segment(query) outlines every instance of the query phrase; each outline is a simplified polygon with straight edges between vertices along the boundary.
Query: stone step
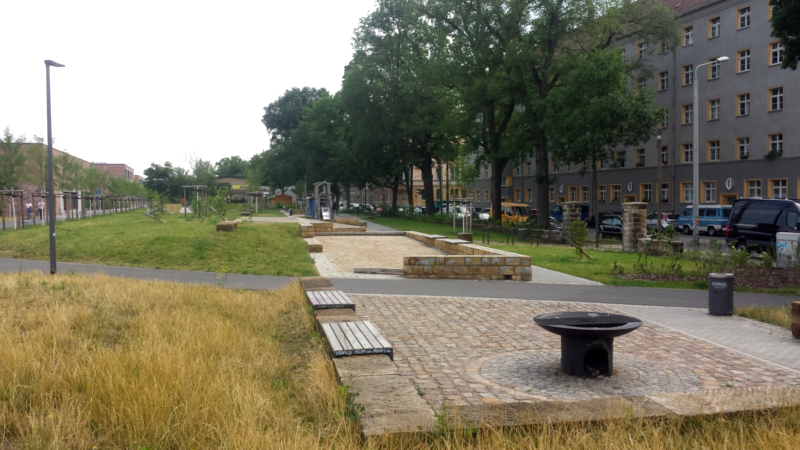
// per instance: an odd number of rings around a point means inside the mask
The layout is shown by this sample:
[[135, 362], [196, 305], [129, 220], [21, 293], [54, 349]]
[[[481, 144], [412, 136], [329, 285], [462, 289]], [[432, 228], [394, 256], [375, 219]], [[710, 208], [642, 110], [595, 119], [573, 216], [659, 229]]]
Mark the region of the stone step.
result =
[[304, 239], [307, 245], [307, 249], [308, 253], [321, 253], [323, 252], [323, 248], [322, 243], [317, 240], [318, 239], [310, 238], [306, 238]]

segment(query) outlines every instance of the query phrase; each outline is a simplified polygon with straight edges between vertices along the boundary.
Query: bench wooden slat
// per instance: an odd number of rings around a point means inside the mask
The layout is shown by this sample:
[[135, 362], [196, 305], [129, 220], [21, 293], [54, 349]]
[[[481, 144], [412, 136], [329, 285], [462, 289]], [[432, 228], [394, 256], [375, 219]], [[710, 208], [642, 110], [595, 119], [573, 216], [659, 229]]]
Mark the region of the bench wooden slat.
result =
[[335, 323], [331, 325], [335, 335], [339, 341], [343, 350], [346, 351], [350, 351], [354, 349], [341, 329], [341, 328], [339, 323]]
[[343, 308], [349, 308], [355, 310], [355, 304], [343, 291], [307, 291], [306, 295], [310, 303], [314, 309]]
[[337, 297], [339, 302], [339, 304], [346, 305], [353, 304], [353, 303], [343, 292], [339, 291], [332, 291], [333, 295]]
[[308, 290], [307, 295], [310, 301], [313, 306], [319, 305], [319, 300], [316, 294], [316, 291], [309, 291]]
[[368, 340], [372, 348], [383, 348], [383, 346], [366, 326], [360, 322], [353, 324], [359, 328], [359, 329]]
[[355, 323], [349, 322], [344, 324], [353, 334], [363, 349], [375, 348], [374, 347]]
[[321, 304], [327, 305], [331, 305], [332, 304], [328, 295], [327, 296], [327, 291], [317, 291], [316, 295], [317, 295], [321, 302]]
[[339, 323], [342, 330], [350, 345], [352, 346], [353, 350], [363, 350], [364, 348], [359, 341], [353, 332], [349, 328], [345, 323]]
[[384, 348], [392, 348], [391, 344], [381, 335], [370, 321], [363, 321], [364, 325], [370, 330], [377, 340], [381, 343]]
[[344, 350], [340, 342], [331, 325], [332, 324], [322, 324], [322, 328], [326, 338], [330, 344], [335, 356], [338, 352], [342, 352]]

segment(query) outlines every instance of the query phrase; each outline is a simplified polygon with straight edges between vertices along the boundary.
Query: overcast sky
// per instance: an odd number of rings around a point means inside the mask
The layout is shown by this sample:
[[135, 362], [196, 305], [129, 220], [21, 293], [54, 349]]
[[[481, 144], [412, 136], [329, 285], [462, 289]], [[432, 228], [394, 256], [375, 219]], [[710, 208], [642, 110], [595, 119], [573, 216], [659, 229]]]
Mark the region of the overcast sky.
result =
[[373, 10], [373, 0], [164, 1], [79, 1], [0, 0], [0, 44], [3, 50], [0, 65], [0, 128], [10, 127], [12, 134], [46, 137], [45, 59], [67, 65], [63, 68], [51, 68], [51, 83], [54, 147], [91, 162], [126, 163], [140, 175], [152, 162], [173, 164], [188, 167], [185, 156], [193, 152], [201, 158], [215, 162], [226, 156], [238, 155], [246, 159], [268, 148], [268, 135], [260, 120], [265, 107], [292, 86], [324, 87], [332, 92], [340, 90], [343, 68], [352, 56], [351, 39], [359, 19]]

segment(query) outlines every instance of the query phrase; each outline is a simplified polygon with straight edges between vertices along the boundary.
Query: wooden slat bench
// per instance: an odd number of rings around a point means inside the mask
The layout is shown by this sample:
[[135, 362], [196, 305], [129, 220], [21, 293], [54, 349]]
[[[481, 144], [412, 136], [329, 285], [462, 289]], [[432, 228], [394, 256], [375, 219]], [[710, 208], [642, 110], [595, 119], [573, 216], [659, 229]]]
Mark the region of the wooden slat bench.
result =
[[340, 322], [326, 323], [322, 324], [322, 329], [335, 357], [359, 355], [382, 354], [387, 354], [393, 361], [393, 350], [392, 346], [369, 321], [360, 321], [358, 322]]
[[306, 294], [309, 301], [314, 309], [348, 308], [349, 308], [355, 311], [355, 305], [353, 302], [344, 292], [336, 290], [328, 290], [324, 291], [307, 291]]

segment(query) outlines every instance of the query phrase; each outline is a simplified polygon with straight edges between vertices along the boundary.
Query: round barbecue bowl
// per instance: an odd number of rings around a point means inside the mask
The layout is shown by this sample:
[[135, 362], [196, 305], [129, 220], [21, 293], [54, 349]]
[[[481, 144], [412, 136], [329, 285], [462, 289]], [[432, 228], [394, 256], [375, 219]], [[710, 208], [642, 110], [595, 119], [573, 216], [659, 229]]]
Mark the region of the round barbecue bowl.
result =
[[593, 312], [556, 312], [537, 316], [533, 319], [535, 323], [546, 330], [561, 336], [576, 339], [605, 339], [617, 337], [631, 332], [641, 326], [642, 322], [637, 318], [616, 314]]

